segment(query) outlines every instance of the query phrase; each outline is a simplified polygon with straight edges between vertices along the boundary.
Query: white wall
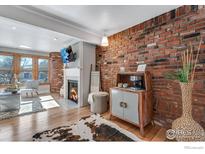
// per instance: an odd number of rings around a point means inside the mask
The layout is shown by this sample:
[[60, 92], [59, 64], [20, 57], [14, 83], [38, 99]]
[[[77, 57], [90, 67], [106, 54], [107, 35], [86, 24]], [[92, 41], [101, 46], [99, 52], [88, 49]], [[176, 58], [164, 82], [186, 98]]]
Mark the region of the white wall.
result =
[[80, 82], [83, 82], [83, 105], [88, 105], [88, 100], [89, 88], [90, 72], [90, 68], [92, 63], [92, 70], [95, 71], [96, 59], [95, 46], [84, 42], [83, 45], [83, 70], [82, 68], [83, 72], [83, 80]]

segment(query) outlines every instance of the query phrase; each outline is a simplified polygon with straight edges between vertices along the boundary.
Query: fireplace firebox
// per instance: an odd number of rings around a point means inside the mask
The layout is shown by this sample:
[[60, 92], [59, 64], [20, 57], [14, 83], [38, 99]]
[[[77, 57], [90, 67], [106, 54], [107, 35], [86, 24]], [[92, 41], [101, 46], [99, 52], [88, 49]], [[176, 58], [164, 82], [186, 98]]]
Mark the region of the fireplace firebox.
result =
[[76, 103], [78, 103], [78, 81], [72, 80], [68, 80], [68, 99], [74, 101]]

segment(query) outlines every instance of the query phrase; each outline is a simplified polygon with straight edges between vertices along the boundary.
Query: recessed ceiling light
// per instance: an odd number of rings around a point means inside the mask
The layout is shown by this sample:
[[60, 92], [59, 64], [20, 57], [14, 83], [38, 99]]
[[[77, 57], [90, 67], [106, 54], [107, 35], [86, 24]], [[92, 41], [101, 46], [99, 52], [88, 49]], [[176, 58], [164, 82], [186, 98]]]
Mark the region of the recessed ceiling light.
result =
[[24, 45], [21, 45], [19, 46], [20, 48], [31, 49], [31, 47]]
[[52, 39], [55, 41], [59, 39], [57, 38]]
[[12, 30], [16, 30], [16, 27], [14, 26], [12, 26]]

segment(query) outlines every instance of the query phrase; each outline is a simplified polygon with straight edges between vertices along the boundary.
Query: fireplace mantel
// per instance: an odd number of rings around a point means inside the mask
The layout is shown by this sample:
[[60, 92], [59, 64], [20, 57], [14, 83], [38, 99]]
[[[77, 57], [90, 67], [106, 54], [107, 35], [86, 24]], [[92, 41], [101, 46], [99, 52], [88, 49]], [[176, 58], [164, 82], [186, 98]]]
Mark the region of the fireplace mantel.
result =
[[80, 69], [76, 67], [77, 68], [65, 68], [64, 71], [66, 80], [78, 80], [79, 82], [80, 78], [80, 73], [81, 69]]

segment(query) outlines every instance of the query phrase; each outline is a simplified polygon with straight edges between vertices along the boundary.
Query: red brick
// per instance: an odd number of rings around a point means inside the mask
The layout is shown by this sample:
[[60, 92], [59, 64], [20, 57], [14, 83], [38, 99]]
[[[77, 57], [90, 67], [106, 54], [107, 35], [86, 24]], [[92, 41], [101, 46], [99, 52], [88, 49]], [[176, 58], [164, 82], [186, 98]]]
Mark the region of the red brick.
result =
[[[116, 86], [116, 77], [120, 66], [124, 66], [127, 71], [136, 71], [137, 68], [135, 64], [138, 60], [143, 59], [148, 64], [147, 69], [152, 73], [153, 94], [155, 110], [154, 115], [154, 119], [156, 120], [166, 127], [170, 127], [172, 121], [181, 115], [181, 93], [179, 84], [175, 82], [164, 79], [165, 74], [173, 70], [180, 66], [180, 60], [175, 57], [177, 55], [181, 55], [181, 52], [185, 49], [178, 49], [177, 46], [186, 45], [191, 41], [196, 51], [199, 41], [199, 37], [185, 40], [179, 35], [180, 33], [184, 35], [194, 31], [201, 32], [201, 36], [205, 35], [203, 28], [203, 26], [205, 15], [205, 7], [201, 7], [197, 12], [192, 12], [190, 6], [182, 6], [176, 10], [176, 18], [171, 20], [170, 19], [170, 13], [166, 13], [137, 25], [132, 27], [131, 28], [113, 35], [109, 37], [109, 47], [102, 47], [98, 46], [96, 49], [97, 65], [101, 64], [102, 89], [108, 91], [110, 87]], [[204, 83], [205, 75], [205, 70], [204, 68], [205, 64], [200, 64], [200, 69], [198, 69], [194, 80], [198, 81], [193, 89], [193, 115], [197, 121], [199, 121], [205, 128], [205, 81]], [[158, 47], [156, 48], [147, 48], [146, 45], [151, 43], [156, 43]], [[160, 58], [166, 58], [169, 60], [165, 62], [155, 62], [155, 60]], [[114, 59], [117, 63], [115, 64], [104, 64], [104, 63]], [[201, 55], [199, 56], [203, 61], [203, 55], [205, 52], [201, 51]], [[121, 55], [125, 55], [124, 59], [118, 56]], [[148, 29], [150, 33], [145, 33]], [[126, 63], [123, 62], [126, 58]], [[154, 24], [155, 28], [152, 28]], [[205, 48], [203, 44], [202, 48]], [[141, 46], [145, 45], [145, 47]]]
[[60, 91], [61, 86], [62, 88], [63, 82], [63, 64], [61, 59], [60, 52], [52, 52], [49, 54], [50, 64], [50, 91], [54, 93], [59, 93]]

